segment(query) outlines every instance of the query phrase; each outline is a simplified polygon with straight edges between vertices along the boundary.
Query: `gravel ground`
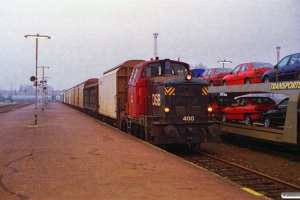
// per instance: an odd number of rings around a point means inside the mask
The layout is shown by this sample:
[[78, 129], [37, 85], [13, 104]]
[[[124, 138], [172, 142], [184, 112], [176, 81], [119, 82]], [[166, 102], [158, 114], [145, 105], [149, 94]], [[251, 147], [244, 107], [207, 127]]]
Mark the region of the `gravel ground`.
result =
[[287, 155], [281, 155], [275, 152], [267, 152], [260, 150], [254, 150], [249, 147], [245, 147], [228, 144], [220, 142], [216, 143], [205, 143], [201, 144], [201, 150], [208, 153], [240, 165], [273, 177], [296, 185], [300, 187], [300, 158], [295, 156]]

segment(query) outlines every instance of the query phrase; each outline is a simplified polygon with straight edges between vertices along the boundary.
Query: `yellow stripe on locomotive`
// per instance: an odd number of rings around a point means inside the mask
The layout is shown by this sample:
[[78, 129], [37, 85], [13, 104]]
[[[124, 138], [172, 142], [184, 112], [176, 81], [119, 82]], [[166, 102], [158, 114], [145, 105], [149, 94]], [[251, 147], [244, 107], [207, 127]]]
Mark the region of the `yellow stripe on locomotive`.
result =
[[203, 87], [202, 90], [202, 95], [208, 95], [208, 87]]
[[164, 90], [164, 94], [167, 95], [175, 95], [175, 87], [165, 87]]

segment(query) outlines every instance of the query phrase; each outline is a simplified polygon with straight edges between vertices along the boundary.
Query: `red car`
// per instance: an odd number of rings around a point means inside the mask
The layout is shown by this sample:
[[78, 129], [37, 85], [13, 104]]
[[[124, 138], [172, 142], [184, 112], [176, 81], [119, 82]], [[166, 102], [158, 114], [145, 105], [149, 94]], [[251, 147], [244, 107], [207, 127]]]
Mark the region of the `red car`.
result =
[[222, 117], [222, 110], [227, 107], [232, 105], [232, 104], [234, 101], [235, 100], [231, 97], [227, 96], [209, 96], [209, 107], [213, 108], [212, 109], [212, 110], [209, 114], [214, 120], [217, 119], [221, 119]]
[[220, 86], [221, 84], [222, 79], [224, 76], [229, 74], [232, 70], [231, 68], [209, 68], [211, 69], [206, 69], [199, 78], [200, 79], [206, 80], [211, 86]]
[[273, 69], [273, 65], [269, 63], [257, 62], [247, 62], [249, 63], [244, 63], [240, 64], [234, 68], [231, 72], [222, 79], [222, 85], [231, 85], [248, 84], [261, 83], [262, 81], [262, 75], [267, 71], [271, 69]]
[[235, 100], [232, 105], [224, 109], [223, 110], [222, 117], [222, 121], [225, 122], [229, 120], [235, 120], [244, 121], [246, 125], [247, 124], [252, 124], [253, 121], [261, 121], [263, 114], [277, 105], [275, 101], [268, 97], [260, 97], [248, 96], [246, 97], [240, 97]]

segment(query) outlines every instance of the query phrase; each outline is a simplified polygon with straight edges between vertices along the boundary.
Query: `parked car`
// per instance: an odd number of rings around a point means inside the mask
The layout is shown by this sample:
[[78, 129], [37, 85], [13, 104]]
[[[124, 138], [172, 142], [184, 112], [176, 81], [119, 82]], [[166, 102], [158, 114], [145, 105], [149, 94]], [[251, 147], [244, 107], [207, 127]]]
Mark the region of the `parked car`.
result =
[[191, 73], [192, 77], [196, 77], [195, 78], [202, 76], [200, 75], [206, 70], [204, 69], [193, 69], [191, 70], [192, 74]]
[[209, 99], [209, 107], [213, 108], [212, 109], [212, 112], [209, 113], [213, 120], [214, 119], [221, 119], [222, 117], [222, 110], [227, 107], [232, 105], [233, 101], [234, 103], [234, 98], [227, 96], [210, 96]]
[[277, 105], [275, 101], [268, 97], [263, 97], [248, 96], [244, 97], [240, 97], [235, 100], [232, 104], [232, 105], [224, 109], [223, 108], [222, 117], [222, 121], [225, 122], [229, 120], [235, 120], [244, 121], [246, 125], [247, 124], [252, 124], [254, 120], [255, 121], [261, 121], [262, 119], [263, 114]]
[[273, 68], [273, 65], [269, 63], [259, 62], [247, 62], [249, 63], [244, 63], [240, 64], [234, 68], [231, 72], [222, 79], [222, 85], [229, 85], [248, 84], [261, 83], [262, 81], [262, 77], [265, 72]]
[[[285, 120], [287, 109], [289, 98], [285, 98], [276, 106], [263, 115], [263, 119], [262, 121], [265, 127], [276, 126], [283, 126], [285, 122]], [[297, 110], [298, 118], [297, 116], [298, 123], [297, 123], [298, 125], [300, 121], [299, 117], [300, 109], [299, 109]], [[298, 109], [299, 107], [299, 105], [298, 104]]]
[[275, 82], [276, 80], [276, 72], [278, 69], [278, 81], [287, 81], [300, 80], [300, 53], [296, 53], [284, 57], [279, 63], [275, 65], [273, 69], [269, 70], [264, 73], [262, 78], [263, 80], [263, 82]]
[[230, 68], [208, 68], [210, 69], [206, 69], [199, 78], [200, 79], [206, 80], [211, 86], [220, 86], [221, 84], [221, 82], [224, 76], [230, 73], [233, 70]]

